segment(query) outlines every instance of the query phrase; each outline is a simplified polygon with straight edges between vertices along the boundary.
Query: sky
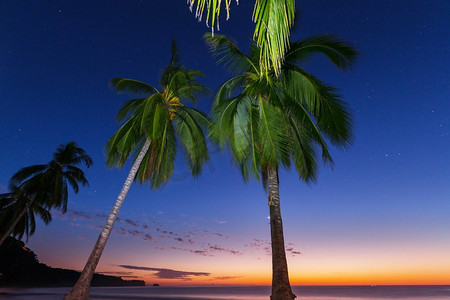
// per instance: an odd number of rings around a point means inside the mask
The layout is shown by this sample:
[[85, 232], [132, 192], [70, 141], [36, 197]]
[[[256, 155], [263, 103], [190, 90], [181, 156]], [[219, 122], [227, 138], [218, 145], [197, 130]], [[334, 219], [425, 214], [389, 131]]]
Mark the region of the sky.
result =
[[[354, 119], [354, 142], [349, 150], [332, 149], [335, 169], [322, 164], [317, 183], [308, 185], [300, 181], [294, 171], [280, 171], [280, 193], [290, 278], [292, 285], [391, 284], [450, 284], [450, 104], [450, 0], [382, 0], [303, 0], [295, 2], [298, 13], [290, 38], [295, 41], [316, 34], [333, 33], [352, 44], [361, 53], [350, 72], [339, 71], [323, 57], [314, 57], [303, 66], [323, 81], [337, 88], [351, 108]], [[120, 127], [114, 118], [122, 103], [132, 96], [118, 95], [107, 83], [114, 77], [132, 78], [154, 85], [170, 59], [170, 45], [173, 38], [177, 41], [182, 62], [187, 68], [200, 70], [206, 75], [202, 82], [214, 92], [230, 75], [214, 61], [201, 37], [209, 30], [204, 21], [198, 22], [184, 1], [164, 0], [41, 1], [0, 1], [0, 192], [6, 192], [9, 178], [22, 167], [48, 162], [59, 145], [75, 140], [93, 159], [95, 164], [85, 171], [90, 186], [70, 195], [67, 214], [53, 211], [54, 220], [48, 226], [38, 223], [36, 232], [26, 243], [38, 256], [40, 262], [59, 268], [82, 269], [131, 166], [111, 169], [105, 165], [104, 143]], [[134, 183], [124, 203], [116, 224], [97, 268], [98, 272], [165, 285], [224, 285], [235, 284], [268, 285], [271, 281], [270, 238], [267, 197], [260, 183], [255, 180], [244, 183], [229, 154], [210, 144], [211, 158], [199, 178], [192, 178], [181, 154], [177, 160], [174, 174], [166, 185], [157, 191]], [[249, 50], [253, 29], [251, 18], [253, 1], [242, 1], [238, 7], [233, 1], [230, 20], [221, 19], [220, 33], [232, 37], [243, 51]], [[209, 113], [212, 97], [204, 97], [196, 103], [199, 109]]]

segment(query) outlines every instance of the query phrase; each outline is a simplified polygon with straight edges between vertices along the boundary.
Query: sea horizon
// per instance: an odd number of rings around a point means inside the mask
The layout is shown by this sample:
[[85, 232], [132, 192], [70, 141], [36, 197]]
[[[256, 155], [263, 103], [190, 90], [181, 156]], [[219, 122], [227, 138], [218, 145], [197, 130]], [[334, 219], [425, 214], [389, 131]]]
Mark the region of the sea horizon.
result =
[[[240, 285], [226, 286], [222, 285], [196, 286], [154, 286], [148, 285], [139, 287], [91, 287], [91, 299], [113, 300], [124, 299], [157, 300], [191, 300], [195, 299], [210, 300], [256, 300], [269, 299], [271, 286]], [[394, 300], [405, 300], [409, 299], [420, 300], [450, 300], [450, 285], [312, 285], [296, 285], [291, 287], [297, 299], [312, 300], [374, 300], [379, 299]], [[21, 300], [28, 299], [42, 300], [46, 299], [51, 300], [62, 299], [70, 291], [71, 287], [56, 287], [54, 288], [0, 288], [0, 298]]]

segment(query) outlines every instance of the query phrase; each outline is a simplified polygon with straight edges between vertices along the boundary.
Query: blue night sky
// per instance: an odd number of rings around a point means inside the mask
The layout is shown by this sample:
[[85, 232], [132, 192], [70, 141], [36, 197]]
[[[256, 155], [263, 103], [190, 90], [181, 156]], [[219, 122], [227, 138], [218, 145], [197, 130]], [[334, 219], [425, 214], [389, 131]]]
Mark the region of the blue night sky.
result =
[[[450, 1], [383, 0], [363, 1], [301, 0], [296, 3], [299, 13], [290, 39], [295, 40], [315, 34], [334, 33], [354, 45], [361, 54], [351, 71], [344, 73], [335, 69], [324, 57], [315, 57], [305, 65], [305, 69], [338, 89], [353, 110], [355, 142], [348, 151], [333, 149], [334, 170], [322, 165], [317, 184], [305, 185], [293, 170], [280, 173], [281, 204], [292, 284], [450, 284], [450, 136]], [[121, 126], [114, 121], [117, 111], [129, 95], [117, 95], [107, 83], [114, 77], [133, 78], [154, 85], [169, 61], [171, 39], [176, 39], [183, 64], [188, 68], [200, 70], [207, 76], [201, 81], [214, 92], [229, 76], [208, 52], [202, 37], [209, 29], [195, 18], [184, 1], [165, 0], [125, 1], [43, 1], [1, 1], [0, 7], [0, 192], [6, 192], [9, 178], [21, 167], [48, 162], [58, 145], [74, 140], [92, 156], [95, 165], [85, 172], [91, 186], [69, 196], [69, 212], [64, 215], [54, 210], [54, 221], [47, 227], [40, 223], [27, 244], [38, 256], [40, 261], [54, 267], [82, 269], [108, 213], [128, 173], [129, 164], [122, 169], [110, 169], [105, 166], [104, 142]], [[253, 179], [246, 185], [227, 154], [210, 145], [211, 159], [199, 179], [190, 178], [181, 154], [177, 160], [175, 173], [167, 185], [154, 192], [147, 186], [133, 185], [124, 204], [97, 271], [128, 276], [168, 284], [269, 284], [271, 274], [271, 261], [266, 249], [270, 241], [267, 198], [260, 184]], [[221, 33], [232, 37], [241, 49], [248, 50], [253, 32], [251, 17], [254, 1], [242, 1], [238, 7], [233, 1], [230, 21], [221, 20]], [[196, 106], [209, 113], [212, 97], [204, 97]], [[183, 271], [187, 273], [172, 277], [159, 269]]]

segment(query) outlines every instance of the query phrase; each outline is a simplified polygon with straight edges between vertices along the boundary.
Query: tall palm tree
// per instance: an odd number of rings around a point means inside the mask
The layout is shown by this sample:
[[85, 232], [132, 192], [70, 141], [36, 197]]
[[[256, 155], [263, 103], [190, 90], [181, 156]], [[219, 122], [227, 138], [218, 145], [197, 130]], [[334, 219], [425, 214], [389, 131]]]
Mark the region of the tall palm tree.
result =
[[[255, 0], [255, 4], [252, 19], [256, 23], [253, 38], [261, 49], [259, 55], [260, 76], [269, 75], [270, 70], [273, 70], [278, 77], [284, 59], [284, 55], [289, 46], [289, 40], [290, 28], [294, 24], [295, 8], [295, 0]], [[219, 18], [221, 10], [224, 4], [227, 14], [227, 21], [230, 15], [230, 7], [232, 0], [202, 0], [187, 0], [191, 10], [196, 3], [196, 9], [195, 16], [201, 21], [205, 7], [207, 11], [206, 22], [209, 27], [210, 24], [213, 34], [215, 25], [219, 29]], [[240, 2], [236, 0], [237, 5]]]
[[267, 76], [261, 76], [259, 63], [260, 49], [253, 43], [249, 57], [241, 52], [231, 40], [223, 36], [206, 35], [206, 40], [212, 51], [224, 65], [237, 75], [223, 84], [218, 91], [213, 104], [213, 119], [210, 131], [211, 136], [222, 147], [229, 146], [236, 164], [240, 169], [246, 181], [252, 175], [261, 180], [269, 199], [273, 273], [272, 278], [272, 300], [286, 300], [295, 298], [290, 286], [285, 250], [280, 205], [278, 167], [289, 169], [292, 161], [301, 180], [308, 182], [317, 180], [318, 162], [318, 151], [320, 148], [323, 161], [333, 165], [326, 140], [335, 146], [348, 147], [351, 140], [351, 119], [347, 106], [333, 88], [325, 84], [298, 65], [317, 52], [323, 54], [339, 68], [345, 70], [349, 68], [357, 53], [352, 47], [332, 36], [326, 35], [318, 36], [291, 43], [291, 47], [287, 52], [278, 77], [272, 72]]
[[84, 186], [89, 184], [83, 172], [77, 165], [84, 164], [88, 169], [92, 164], [92, 159], [86, 154], [85, 150], [81, 148], [74, 142], [67, 143], [69, 144], [59, 146], [53, 155], [53, 159], [48, 164], [35, 165], [23, 168], [16, 172], [10, 180], [10, 193], [0, 195], [1, 202], [0, 206], [1, 210], [0, 220], [5, 224], [9, 224], [8, 230], [4, 232], [0, 241], [0, 246], [11, 233], [22, 238], [23, 234], [32, 235], [35, 230], [35, 225], [34, 216], [36, 212], [47, 225], [51, 219], [50, 209], [55, 208], [60, 209], [64, 214], [67, 210], [68, 196], [68, 186], [70, 186], [76, 194], [79, 190], [79, 184]]
[[141, 94], [145, 96], [127, 101], [119, 111], [117, 117], [118, 121], [122, 121], [128, 117], [127, 121], [119, 129], [107, 142], [107, 165], [112, 166], [123, 166], [130, 155], [134, 152], [134, 162], [126, 180], [101, 232], [92, 252], [75, 286], [65, 299], [88, 299], [91, 279], [119, 212], [120, 208], [133, 181], [137, 180], [142, 184], [149, 182], [152, 189], [157, 188], [168, 181], [173, 172], [176, 153], [176, 142], [177, 138], [182, 146], [191, 172], [195, 176], [199, 175], [203, 165], [208, 159], [208, 154], [205, 137], [202, 128], [208, 126], [208, 119], [205, 114], [184, 104], [181, 100], [191, 100], [195, 102], [195, 96], [207, 92], [206, 88], [197, 81], [196, 77], [202, 75], [199, 71], [189, 70], [180, 65], [175, 42], [172, 43], [172, 55], [169, 65], [163, 73], [160, 80], [161, 90], [142, 82], [130, 79], [113, 79], [110, 84], [119, 92], [127, 91], [136, 94]]

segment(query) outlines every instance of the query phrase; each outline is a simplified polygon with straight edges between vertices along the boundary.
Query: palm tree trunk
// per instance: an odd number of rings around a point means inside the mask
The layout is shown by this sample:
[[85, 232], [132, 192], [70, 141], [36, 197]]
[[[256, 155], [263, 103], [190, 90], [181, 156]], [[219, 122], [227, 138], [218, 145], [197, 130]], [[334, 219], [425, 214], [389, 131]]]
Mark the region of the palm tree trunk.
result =
[[20, 220], [31, 206], [34, 202], [35, 198], [34, 196], [28, 203], [11, 225], [7, 232], [3, 235], [0, 241], [0, 247], [6, 239], [11, 233], [14, 229]]
[[96, 268], [101, 256], [118, 215], [119, 211], [128, 192], [133, 182], [141, 163], [149, 148], [151, 141], [147, 139], [133, 165], [113, 207], [100, 234], [92, 252], [77, 282], [69, 294], [63, 299], [68, 300], [85, 300], [89, 299], [90, 289], [90, 284]]
[[291, 300], [297, 298], [292, 292], [289, 280], [287, 263], [285, 250], [283, 229], [280, 206], [279, 188], [278, 169], [273, 167], [268, 167], [268, 186], [269, 196], [270, 218], [271, 237], [272, 257], [272, 268], [273, 272], [272, 279], [272, 291], [271, 300]]

